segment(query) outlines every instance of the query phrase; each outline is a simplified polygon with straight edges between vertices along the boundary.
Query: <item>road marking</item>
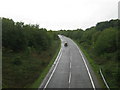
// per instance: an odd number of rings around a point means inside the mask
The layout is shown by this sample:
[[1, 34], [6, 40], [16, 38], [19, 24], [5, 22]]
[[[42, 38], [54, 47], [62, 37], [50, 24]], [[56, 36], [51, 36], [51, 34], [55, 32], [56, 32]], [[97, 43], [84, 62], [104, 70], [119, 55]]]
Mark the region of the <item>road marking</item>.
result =
[[91, 75], [86, 62], [82, 53], [76, 43], [75, 45], [75, 41], [74, 43], [73, 40], [70, 39], [78, 49], [80, 54], [81, 54], [82, 58], [83, 61], [87, 70], [91, 83], [94, 90], [97, 90], [95, 88], [95, 84], [94, 83]]
[[59, 52], [57, 57], [53, 65], [53, 66], [57, 63], [61, 50], [60, 48], [60, 52]]
[[71, 78], [72, 74], [71, 73], [71, 61], [70, 64], [70, 69], [69, 73], [70, 71], [69, 76], [69, 87], [70, 89]]
[[70, 89], [71, 77], [72, 75], [71, 70], [71, 66], [72, 56], [70, 54], [70, 65], [69, 76], [69, 87]]
[[69, 87], [70, 89], [71, 77], [71, 72], [70, 70], [69, 79]]
[[45, 89], [49, 83], [57, 67], [60, 59], [62, 55], [62, 48], [61, 48], [59, 53], [56, 59], [58, 59], [54, 61], [56, 61], [56, 64], [48, 80], [46, 84], [47, 85], [45, 85], [43, 90], [45, 90]]
[[70, 63], [70, 70], [71, 68], [71, 61]]
[[72, 55], [70, 55], [70, 62], [72, 62]]

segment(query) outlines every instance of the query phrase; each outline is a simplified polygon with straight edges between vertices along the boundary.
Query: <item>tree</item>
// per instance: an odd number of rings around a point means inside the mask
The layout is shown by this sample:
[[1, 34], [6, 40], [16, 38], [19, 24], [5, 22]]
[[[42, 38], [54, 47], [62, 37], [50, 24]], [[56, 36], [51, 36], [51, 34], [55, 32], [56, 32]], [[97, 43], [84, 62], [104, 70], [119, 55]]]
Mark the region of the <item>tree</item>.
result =
[[102, 32], [101, 33], [96, 42], [95, 47], [97, 54], [101, 54], [115, 52], [117, 50], [116, 39], [117, 30], [114, 29], [114, 28], [111, 28], [107, 29]]

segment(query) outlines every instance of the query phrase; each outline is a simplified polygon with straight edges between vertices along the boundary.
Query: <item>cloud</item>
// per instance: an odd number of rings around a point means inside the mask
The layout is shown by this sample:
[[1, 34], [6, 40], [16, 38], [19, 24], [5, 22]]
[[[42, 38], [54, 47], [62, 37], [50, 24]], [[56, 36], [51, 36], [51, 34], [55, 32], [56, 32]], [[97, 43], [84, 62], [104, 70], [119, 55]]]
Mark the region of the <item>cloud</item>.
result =
[[22, 21], [26, 23], [33, 23], [38, 24], [42, 27], [49, 29], [55, 30], [64, 29], [72, 29], [81, 28], [85, 29], [94, 25], [98, 22], [113, 19], [117, 19], [118, 15], [117, 11], [118, 5], [118, 0], [2, 0], [0, 7], [0, 12], [2, 17], [6, 17], [11, 18], [16, 21]]

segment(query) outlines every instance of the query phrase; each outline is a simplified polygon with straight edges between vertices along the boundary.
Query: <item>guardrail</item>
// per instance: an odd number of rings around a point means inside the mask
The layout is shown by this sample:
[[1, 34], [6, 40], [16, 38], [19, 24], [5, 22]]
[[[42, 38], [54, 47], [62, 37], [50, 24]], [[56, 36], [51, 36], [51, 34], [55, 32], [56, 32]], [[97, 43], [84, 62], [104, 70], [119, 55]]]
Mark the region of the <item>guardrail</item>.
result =
[[100, 74], [108, 90], [110, 90], [110, 88], [107, 83], [105, 79], [101, 69], [100, 70]]

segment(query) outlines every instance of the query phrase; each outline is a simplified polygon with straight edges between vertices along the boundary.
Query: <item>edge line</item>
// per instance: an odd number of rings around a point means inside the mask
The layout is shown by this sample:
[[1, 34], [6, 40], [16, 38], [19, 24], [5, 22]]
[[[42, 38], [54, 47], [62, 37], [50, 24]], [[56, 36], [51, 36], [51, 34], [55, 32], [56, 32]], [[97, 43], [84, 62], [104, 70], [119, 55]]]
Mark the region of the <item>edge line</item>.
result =
[[91, 75], [86, 62], [82, 53], [76, 43], [71, 39], [70, 39], [78, 49], [80, 54], [82, 57], [82, 59], [84, 63], [88, 73], [92, 86], [94, 89], [95, 90], [97, 90], [95, 88], [95, 84], [94, 83]]
[[62, 55], [62, 51], [61, 53], [62, 49], [63, 48], [61, 48], [59, 53], [55, 61], [57, 63], [53, 63], [56, 64], [48, 80], [46, 84], [45, 85], [43, 90], [45, 90], [45, 89], [49, 83], [57, 67], [60, 59]]

